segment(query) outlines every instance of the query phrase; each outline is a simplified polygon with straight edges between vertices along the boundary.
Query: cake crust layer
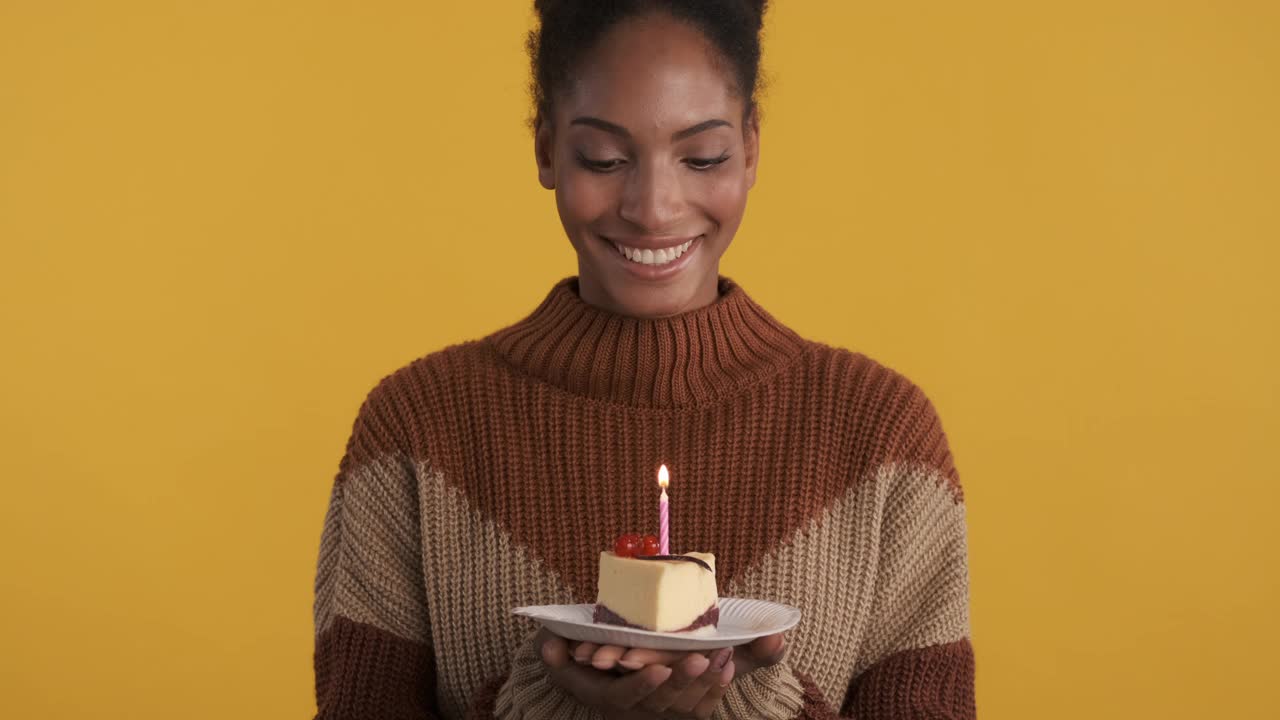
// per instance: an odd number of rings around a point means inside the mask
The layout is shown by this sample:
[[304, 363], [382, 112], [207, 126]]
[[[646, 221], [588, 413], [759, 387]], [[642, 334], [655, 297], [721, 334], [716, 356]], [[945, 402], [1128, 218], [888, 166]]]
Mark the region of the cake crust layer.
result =
[[[593, 623], [615, 625], [636, 629], [653, 631], [654, 629], [630, 623], [612, 611], [605, 605], [597, 603], [593, 613]], [[718, 627], [719, 613], [719, 606], [714, 604], [688, 626], [668, 632], [688, 632], [707, 627]]]

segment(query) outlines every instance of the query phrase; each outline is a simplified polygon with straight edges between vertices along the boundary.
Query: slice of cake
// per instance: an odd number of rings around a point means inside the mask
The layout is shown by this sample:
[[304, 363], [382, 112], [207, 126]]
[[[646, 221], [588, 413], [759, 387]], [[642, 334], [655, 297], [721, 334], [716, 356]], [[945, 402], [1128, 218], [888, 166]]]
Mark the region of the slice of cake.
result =
[[662, 632], [678, 632], [702, 635], [714, 633], [719, 617], [717, 584], [715, 578], [715, 558], [713, 554], [692, 552], [681, 555], [629, 554], [606, 551], [600, 554], [597, 602], [594, 611], [594, 622]]

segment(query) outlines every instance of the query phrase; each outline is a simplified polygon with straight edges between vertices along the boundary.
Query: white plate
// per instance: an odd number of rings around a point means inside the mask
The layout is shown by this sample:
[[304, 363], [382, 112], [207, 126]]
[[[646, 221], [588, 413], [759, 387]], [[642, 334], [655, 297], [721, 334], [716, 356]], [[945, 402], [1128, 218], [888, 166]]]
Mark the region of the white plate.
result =
[[720, 615], [718, 625], [714, 633], [696, 636], [681, 633], [648, 631], [592, 622], [594, 604], [528, 606], [512, 609], [514, 614], [532, 618], [560, 636], [573, 640], [630, 647], [638, 647], [661, 650], [686, 651], [705, 650], [740, 645], [762, 636], [787, 631], [799, 622], [801, 613], [798, 608], [763, 600], [731, 598], [719, 598]]

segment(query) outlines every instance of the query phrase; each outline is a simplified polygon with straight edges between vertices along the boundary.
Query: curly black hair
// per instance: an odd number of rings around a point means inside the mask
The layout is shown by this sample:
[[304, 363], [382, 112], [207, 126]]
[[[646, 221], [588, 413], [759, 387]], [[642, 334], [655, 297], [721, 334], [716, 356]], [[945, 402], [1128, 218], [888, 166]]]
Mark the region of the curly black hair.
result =
[[552, 99], [556, 91], [562, 88], [582, 55], [590, 51], [604, 33], [622, 20], [657, 11], [662, 11], [699, 29], [730, 63], [734, 71], [734, 91], [745, 100], [744, 121], [755, 107], [760, 86], [760, 37], [767, 0], [535, 0], [534, 8], [539, 20], [538, 27], [529, 33], [526, 44], [531, 60], [531, 94], [535, 105], [530, 125], [535, 131], [543, 120], [551, 117]]

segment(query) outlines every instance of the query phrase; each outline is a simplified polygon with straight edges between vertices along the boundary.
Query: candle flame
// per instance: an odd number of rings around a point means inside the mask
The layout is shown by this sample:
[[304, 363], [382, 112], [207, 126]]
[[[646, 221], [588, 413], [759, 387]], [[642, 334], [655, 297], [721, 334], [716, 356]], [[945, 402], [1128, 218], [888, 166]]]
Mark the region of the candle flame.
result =
[[669, 484], [669, 475], [668, 470], [665, 464], [662, 464], [659, 469], [658, 476], [658, 485], [665, 490]]

